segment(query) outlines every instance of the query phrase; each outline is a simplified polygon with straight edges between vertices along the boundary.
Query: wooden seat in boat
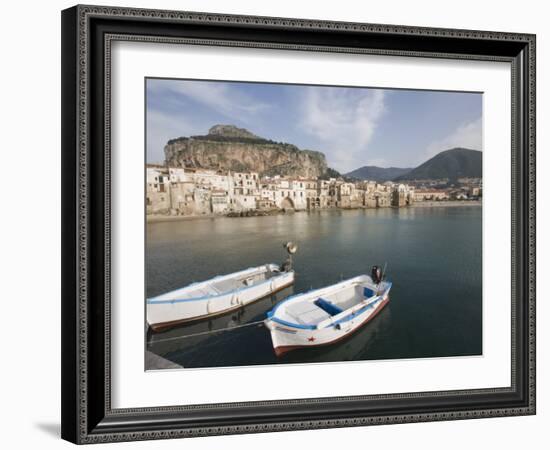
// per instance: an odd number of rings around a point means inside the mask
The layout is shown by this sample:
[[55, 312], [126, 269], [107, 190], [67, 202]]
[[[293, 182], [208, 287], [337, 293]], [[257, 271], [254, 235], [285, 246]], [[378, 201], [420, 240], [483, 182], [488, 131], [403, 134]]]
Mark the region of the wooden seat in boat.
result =
[[294, 319], [298, 323], [304, 325], [314, 325], [330, 317], [331, 317], [328, 313], [317, 306], [310, 302], [304, 302], [291, 305], [289, 305], [285, 312]]

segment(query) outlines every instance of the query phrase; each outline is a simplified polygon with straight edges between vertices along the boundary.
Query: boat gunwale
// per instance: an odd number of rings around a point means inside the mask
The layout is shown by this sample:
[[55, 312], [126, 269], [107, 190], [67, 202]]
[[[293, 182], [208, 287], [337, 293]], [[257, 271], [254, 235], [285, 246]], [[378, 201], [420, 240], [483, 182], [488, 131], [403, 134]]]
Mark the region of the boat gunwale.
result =
[[310, 289], [309, 291], [295, 294], [286, 298], [286, 299], [279, 303], [271, 310], [267, 314], [269, 319], [274, 316], [276, 312], [282, 305], [294, 300], [300, 297], [309, 295], [315, 292], [321, 291], [329, 288], [338, 286], [338, 285], [347, 283], [360, 278], [361, 277], [366, 277], [371, 278], [364, 274], [345, 280], [341, 281], [333, 285], [321, 287], [322, 288]]
[[[267, 313], [267, 320], [292, 328], [304, 330], [318, 330], [325, 329], [340, 323], [346, 322], [374, 307], [373, 305], [380, 300], [384, 301], [384, 299], [389, 293], [393, 284], [391, 281], [385, 281], [386, 287], [382, 294], [374, 296], [369, 299], [365, 299], [336, 315], [323, 320], [316, 324], [301, 324], [290, 322], [280, 318], [275, 315], [280, 306], [292, 300], [295, 300], [299, 297], [308, 295], [331, 287], [335, 287], [341, 284], [343, 285], [348, 282], [352, 282], [361, 277], [367, 277], [372, 283], [372, 279], [367, 275], [360, 275], [350, 279], [342, 281], [334, 285], [312, 290], [308, 292], [292, 296], [276, 305], [272, 310]], [[329, 320], [330, 322], [321, 327], [319, 325]], [[333, 319], [340, 316], [337, 320]], [[359, 280], [355, 283], [359, 284]]]
[[[279, 274], [268, 279], [264, 280], [260, 283], [242, 287], [234, 290], [219, 293], [200, 297], [194, 297], [186, 299], [174, 299], [156, 300], [157, 298], [168, 295], [179, 290], [210, 283], [215, 280], [220, 281], [233, 275], [247, 272], [251, 270], [266, 266], [258, 266], [241, 271], [226, 275], [218, 276], [206, 281], [193, 283], [183, 288], [176, 289], [167, 293], [151, 298], [146, 299], [146, 305], [181, 303], [197, 301], [204, 301], [228, 295], [242, 292], [249, 289], [255, 288], [290, 273], [294, 273], [294, 269], [287, 272], [280, 271]], [[269, 266], [278, 266], [272, 263], [268, 263]]]
[[349, 311], [353, 308], [351, 308], [342, 312], [350, 312], [344, 316], [322, 327], [325, 328], [349, 321], [358, 316], [362, 314], [370, 309], [375, 308], [375, 304], [380, 301], [383, 301], [384, 297], [388, 291], [386, 291], [381, 295], [370, 298], [368, 302], [362, 305], [361, 304], [362, 302], [356, 306], [361, 305], [360, 307], [353, 311]]
[[376, 317], [389, 302], [389, 296], [383, 300], [373, 313], [361, 322], [357, 327], [353, 328], [350, 332], [346, 333], [339, 337], [334, 340], [317, 344], [310, 344], [306, 345], [300, 344], [274, 347], [275, 354], [278, 358], [291, 351], [298, 349], [302, 349], [309, 348], [307, 349], [324, 347], [335, 344], [349, 338], [369, 322]]
[[[219, 311], [214, 313], [193, 317], [192, 318], [178, 319], [166, 322], [159, 322], [154, 324], [146, 323], [153, 332], [160, 332], [182, 325], [199, 322], [226, 315], [231, 313], [243, 307], [243, 305], [236, 305], [231, 308]], [[268, 297], [293, 285], [294, 279], [292, 280], [267, 294], [258, 298], [247, 304], [248, 305], [259, 301]]]

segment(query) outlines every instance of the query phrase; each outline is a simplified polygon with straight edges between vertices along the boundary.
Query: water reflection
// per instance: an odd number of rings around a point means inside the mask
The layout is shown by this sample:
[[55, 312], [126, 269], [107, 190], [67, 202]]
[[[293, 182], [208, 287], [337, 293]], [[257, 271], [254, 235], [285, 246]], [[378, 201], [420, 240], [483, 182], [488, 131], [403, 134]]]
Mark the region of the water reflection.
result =
[[382, 311], [365, 326], [361, 328], [352, 335], [341, 341], [331, 345], [315, 347], [308, 349], [299, 349], [285, 354], [278, 361], [282, 363], [299, 363], [305, 360], [309, 362], [324, 362], [364, 360], [369, 359], [369, 349], [379, 340], [386, 339], [389, 334], [391, 327], [391, 307], [389, 303]]
[[227, 338], [227, 333], [235, 333], [238, 329], [227, 331], [225, 330], [265, 319], [266, 312], [271, 309], [278, 303], [294, 293], [294, 287], [290, 286], [270, 296], [248, 305], [232, 313], [190, 324], [185, 324], [160, 332], [153, 333], [150, 329], [147, 333], [147, 344], [148, 350], [161, 355], [177, 352], [183, 352], [187, 349], [191, 350], [209, 340], [222, 341]]
[[[415, 208], [318, 212], [262, 217], [205, 219], [148, 224], [146, 254], [147, 296], [152, 296], [221, 274], [229, 273], [270, 262], [281, 263], [285, 257], [281, 244], [289, 240], [298, 242], [300, 248], [295, 258], [296, 278], [294, 286], [253, 304], [238, 312], [208, 321], [184, 326], [147, 336], [149, 350], [186, 367], [203, 367], [302, 362], [468, 355], [481, 354], [481, 207]], [[229, 331], [184, 338], [180, 337], [262, 320], [275, 303], [292, 294], [324, 286], [368, 271], [372, 265], [388, 262], [388, 277], [394, 282], [390, 304], [376, 318], [347, 340], [333, 346], [291, 352], [278, 362], [273, 354], [269, 334], [263, 326], [246, 327]]]

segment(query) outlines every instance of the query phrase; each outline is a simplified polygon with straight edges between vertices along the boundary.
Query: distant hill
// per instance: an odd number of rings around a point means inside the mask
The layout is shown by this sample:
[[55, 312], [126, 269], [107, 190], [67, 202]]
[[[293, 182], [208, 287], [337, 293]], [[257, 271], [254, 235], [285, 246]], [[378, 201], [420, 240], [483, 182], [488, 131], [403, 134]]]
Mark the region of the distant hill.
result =
[[320, 177], [319, 175], [319, 179], [324, 180], [328, 180], [332, 178], [338, 179], [342, 179], [347, 182], [353, 182], [357, 181], [357, 179], [346, 174], [342, 174], [338, 171], [332, 168], [328, 167], [326, 171]]
[[412, 170], [412, 168], [401, 168], [393, 167], [385, 168], [374, 166], [364, 166], [354, 170], [345, 174], [348, 177], [354, 178], [360, 180], [371, 180], [379, 182], [383, 182], [387, 181], [392, 180], [400, 176], [404, 175]]
[[393, 181], [436, 179], [448, 178], [452, 180], [461, 177], [482, 177], [482, 152], [480, 151], [463, 148], [454, 148], [449, 150], [443, 151], [409, 172], [396, 177]]

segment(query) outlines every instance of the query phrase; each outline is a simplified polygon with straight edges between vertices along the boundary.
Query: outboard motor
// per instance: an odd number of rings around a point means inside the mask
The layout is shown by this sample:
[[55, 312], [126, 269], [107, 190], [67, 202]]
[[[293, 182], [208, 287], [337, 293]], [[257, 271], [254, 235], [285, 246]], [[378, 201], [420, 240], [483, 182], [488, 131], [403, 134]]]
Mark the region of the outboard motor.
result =
[[374, 283], [379, 285], [382, 280], [382, 273], [380, 267], [376, 265], [375, 264], [372, 268], [371, 273], [371, 277]]
[[280, 270], [283, 272], [287, 272], [291, 270], [292, 270], [293, 261], [292, 256], [292, 255], [296, 253], [298, 248], [297, 244], [296, 244], [292, 242], [288, 242], [284, 244], [283, 245], [283, 246], [286, 250], [289, 256], [288, 257], [285, 262], [282, 263]]
[[280, 271], [283, 272], [287, 272], [291, 270], [292, 270], [292, 261], [290, 257], [289, 257], [281, 264]]

